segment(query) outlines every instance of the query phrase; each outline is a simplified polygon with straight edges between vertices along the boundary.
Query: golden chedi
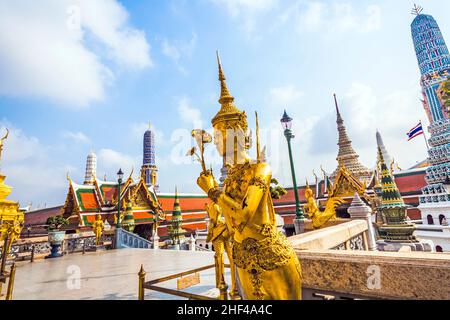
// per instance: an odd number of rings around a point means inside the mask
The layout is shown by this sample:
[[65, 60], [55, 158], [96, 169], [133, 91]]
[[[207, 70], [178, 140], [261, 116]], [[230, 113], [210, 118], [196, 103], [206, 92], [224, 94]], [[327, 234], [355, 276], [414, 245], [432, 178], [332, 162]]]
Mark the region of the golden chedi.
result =
[[[0, 240], [4, 241], [7, 236], [8, 240], [8, 247], [6, 251], [9, 252], [12, 246], [13, 242], [19, 238], [21, 231], [23, 227], [24, 219], [24, 215], [19, 209], [19, 203], [6, 199], [12, 191], [12, 187], [8, 186], [4, 183], [6, 178], [6, 176], [0, 173]], [[0, 141], [0, 162], [5, 140], [8, 138], [9, 132], [8, 130], [6, 134]]]
[[218, 56], [219, 72], [219, 78], [221, 85], [220, 110], [213, 120], [215, 146], [229, 168], [228, 175], [221, 190], [211, 171], [203, 171], [197, 182], [200, 187], [217, 206], [233, 234], [233, 261], [237, 268], [241, 297], [247, 300], [301, 300], [301, 270], [299, 261], [291, 245], [283, 234], [277, 230], [274, 208], [270, 192], [270, 185], [272, 174], [270, 166], [259, 161], [252, 161], [249, 157], [247, 151], [250, 147], [251, 141], [245, 112], [238, 110], [234, 104], [234, 100], [227, 87], [224, 74]]

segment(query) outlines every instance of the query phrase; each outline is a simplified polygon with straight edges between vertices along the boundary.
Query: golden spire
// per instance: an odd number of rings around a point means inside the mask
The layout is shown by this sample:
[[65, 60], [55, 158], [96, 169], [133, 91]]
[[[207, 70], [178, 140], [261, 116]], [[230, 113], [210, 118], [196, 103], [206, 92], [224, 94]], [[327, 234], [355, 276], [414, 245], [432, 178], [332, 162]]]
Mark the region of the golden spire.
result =
[[216, 52], [217, 56], [218, 69], [219, 75], [219, 79], [221, 87], [221, 93], [219, 101], [221, 105], [221, 109], [217, 114], [212, 120], [213, 127], [214, 126], [221, 122], [226, 122], [228, 128], [235, 128], [238, 126], [244, 130], [244, 133], [248, 128], [247, 119], [245, 112], [240, 111], [234, 104], [234, 98], [231, 94], [228, 88], [225, 80], [226, 80], [223, 70], [219, 54], [220, 53]]
[[234, 102], [234, 98], [229, 91], [229, 90], [226, 83], [226, 78], [224, 74], [220, 58], [219, 53], [220, 52], [216, 51], [217, 59], [219, 74], [219, 79], [221, 86], [221, 95], [219, 101], [220, 104], [222, 105], [226, 104], [230, 104]]

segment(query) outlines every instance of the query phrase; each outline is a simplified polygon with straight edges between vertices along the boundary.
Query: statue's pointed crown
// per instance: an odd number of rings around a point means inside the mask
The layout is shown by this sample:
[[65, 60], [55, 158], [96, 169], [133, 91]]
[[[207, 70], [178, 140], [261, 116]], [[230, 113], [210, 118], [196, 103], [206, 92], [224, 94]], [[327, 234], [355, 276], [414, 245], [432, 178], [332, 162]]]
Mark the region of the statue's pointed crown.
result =
[[231, 94], [228, 88], [226, 83], [226, 79], [223, 70], [219, 54], [217, 51], [217, 59], [219, 75], [219, 79], [221, 87], [221, 93], [219, 101], [221, 108], [214, 118], [212, 120], [212, 124], [215, 128], [215, 126], [220, 123], [225, 123], [227, 129], [234, 129], [239, 126], [246, 132], [248, 128], [247, 119], [245, 112], [239, 110], [234, 104], [234, 98]]

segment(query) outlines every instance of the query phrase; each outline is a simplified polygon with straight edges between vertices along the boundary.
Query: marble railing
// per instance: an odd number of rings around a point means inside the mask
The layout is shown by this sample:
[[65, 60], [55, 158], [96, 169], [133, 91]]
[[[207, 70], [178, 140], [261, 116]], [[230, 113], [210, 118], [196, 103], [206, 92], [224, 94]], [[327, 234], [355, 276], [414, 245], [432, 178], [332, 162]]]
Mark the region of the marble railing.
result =
[[302, 269], [302, 277], [303, 299], [310, 300], [387, 299], [394, 299], [407, 300], [411, 299], [422, 300], [450, 300], [450, 254], [445, 254], [412, 252], [406, 253], [393, 253], [373, 251], [300, 250], [296, 250]]
[[392, 253], [367, 250], [368, 224], [363, 220], [352, 220], [352, 221], [299, 235], [289, 238], [295, 249], [302, 267], [302, 283], [303, 299], [308, 300], [376, 299], [450, 299], [450, 255], [446, 254], [410, 252]]
[[[21, 239], [15, 241], [11, 248], [11, 251], [9, 255], [9, 259], [16, 260], [33, 260], [38, 258], [42, 258], [50, 254], [51, 246], [46, 235], [45, 237], [40, 237]], [[66, 235], [62, 247], [62, 251], [66, 254], [88, 251], [95, 246], [95, 237], [92, 231], [81, 234], [70, 234]], [[102, 242], [106, 243], [106, 247], [110, 248], [114, 242], [114, 234], [108, 233], [105, 232], [102, 237]], [[0, 244], [0, 252], [3, 250]]]
[[368, 250], [367, 236], [368, 228], [367, 222], [363, 220], [351, 220], [351, 221], [325, 228], [290, 237], [289, 239], [295, 249], [300, 250], [315, 250], [319, 249], [326, 250]]
[[119, 249], [126, 248], [132, 248], [151, 249], [152, 247], [152, 242], [148, 240], [143, 238], [138, 235], [127, 231], [122, 228], [116, 230], [115, 241], [115, 248]]

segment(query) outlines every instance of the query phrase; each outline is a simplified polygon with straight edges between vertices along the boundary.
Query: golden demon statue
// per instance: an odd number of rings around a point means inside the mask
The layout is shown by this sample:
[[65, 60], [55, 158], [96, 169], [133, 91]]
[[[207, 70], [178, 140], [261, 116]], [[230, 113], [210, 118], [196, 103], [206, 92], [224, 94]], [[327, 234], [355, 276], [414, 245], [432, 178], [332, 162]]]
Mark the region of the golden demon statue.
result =
[[232, 231], [223, 220], [223, 217], [221, 213], [220, 208], [217, 204], [212, 203], [205, 206], [209, 217], [208, 234], [206, 242], [211, 242], [213, 245], [215, 253], [216, 279], [216, 287], [219, 288], [224, 278], [225, 269], [224, 266], [224, 251], [227, 255], [230, 263], [232, 285], [230, 294], [233, 299], [239, 299], [239, 294], [236, 281], [236, 270], [232, 254], [232, 240], [233, 236]]
[[[301, 270], [299, 261], [291, 245], [283, 234], [277, 230], [274, 207], [270, 193], [270, 185], [272, 174], [270, 165], [260, 162], [259, 140], [257, 146], [258, 161], [251, 161], [247, 153], [250, 146], [250, 136], [248, 132], [247, 117], [245, 113], [238, 110], [234, 104], [234, 100], [227, 87], [221, 65], [218, 56], [219, 72], [219, 79], [221, 83], [220, 111], [212, 120], [214, 131], [214, 142], [218, 151], [229, 168], [228, 175], [221, 190], [211, 171], [203, 170], [197, 181], [198, 185], [219, 208], [225, 218], [226, 224], [230, 226], [233, 231], [233, 260], [236, 265], [242, 298], [249, 300], [301, 300]], [[203, 162], [202, 167], [206, 169]]]
[[326, 223], [331, 220], [336, 219], [336, 207], [345, 202], [341, 198], [335, 197], [328, 199], [326, 206], [325, 211], [320, 211], [318, 207], [312, 190], [309, 185], [307, 180], [306, 185], [305, 195], [307, 202], [305, 206], [305, 210], [309, 215], [315, 229], [319, 229]]
[[104, 223], [100, 214], [98, 214], [97, 216], [96, 214], [96, 219], [94, 223], [93, 224], [93, 230], [95, 234], [96, 240], [96, 245], [98, 246], [100, 244], [101, 238], [104, 228]]

